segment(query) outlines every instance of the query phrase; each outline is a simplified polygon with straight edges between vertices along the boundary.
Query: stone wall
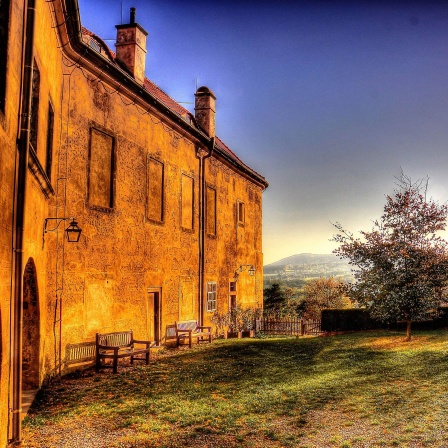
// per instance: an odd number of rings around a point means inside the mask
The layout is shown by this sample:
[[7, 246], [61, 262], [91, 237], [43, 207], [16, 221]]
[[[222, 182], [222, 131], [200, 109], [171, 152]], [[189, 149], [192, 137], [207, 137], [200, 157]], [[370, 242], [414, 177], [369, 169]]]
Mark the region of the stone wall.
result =
[[[62, 7], [60, 1], [37, 0], [34, 59], [40, 74], [37, 136], [35, 152], [30, 159], [27, 187], [23, 263], [25, 277], [23, 339], [25, 387], [39, 387], [45, 378], [64, 371], [65, 346], [94, 340], [95, 333], [133, 329], [136, 339], [152, 339], [155, 334], [154, 312], [159, 311], [160, 336], [163, 344], [166, 326], [179, 320], [204, 318], [204, 324], [211, 324], [212, 311], [206, 312], [207, 282], [217, 282], [217, 311], [226, 312], [229, 308], [229, 286], [239, 265], [251, 264], [257, 269], [254, 278], [242, 271], [237, 282], [237, 303], [245, 308], [262, 306], [261, 188], [232, 164], [215, 154], [205, 159], [205, 184], [216, 192], [214, 213], [206, 209], [205, 216], [216, 216], [215, 226], [205, 234], [203, 309], [200, 313], [200, 187], [202, 183], [198, 152], [209, 153], [207, 138], [178, 125], [180, 118], [137, 106], [126, 88], [98, 80], [98, 72], [66, 54], [53, 25], [58, 21], [52, 10]], [[13, 253], [15, 176], [20, 96], [23, 18], [22, 2], [11, 0], [9, 33], [6, 108], [0, 115], [0, 371], [0, 446], [6, 446], [14, 379], [12, 369], [13, 287]], [[68, 218], [75, 217], [82, 231], [79, 243], [67, 243], [64, 231], [69, 221], [48, 220], [47, 233], [43, 234], [45, 218]], [[49, 116], [54, 113], [51, 174], [47, 169]], [[244, 204], [244, 220], [241, 212], [239, 204]]]

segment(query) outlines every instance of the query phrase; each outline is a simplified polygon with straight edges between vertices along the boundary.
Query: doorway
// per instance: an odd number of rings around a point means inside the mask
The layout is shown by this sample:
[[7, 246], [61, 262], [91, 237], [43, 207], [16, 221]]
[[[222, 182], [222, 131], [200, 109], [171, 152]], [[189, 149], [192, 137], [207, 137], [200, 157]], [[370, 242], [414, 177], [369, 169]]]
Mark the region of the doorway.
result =
[[40, 348], [40, 319], [39, 300], [37, 276], [34, 260], [30, 258], [27, 263], [24, 271], [23, 284], [23, 316], [22, 339], [22, 390], [31, 390], [39, 388], [40, 383], [39, 372], [39, 368], [40, 362], [39, 358]]
[[154, 342], [156, 346], [159, 346], [161, 342], [161, 288], [148, 288], [147, 316], [148, 335], [150, 340]]

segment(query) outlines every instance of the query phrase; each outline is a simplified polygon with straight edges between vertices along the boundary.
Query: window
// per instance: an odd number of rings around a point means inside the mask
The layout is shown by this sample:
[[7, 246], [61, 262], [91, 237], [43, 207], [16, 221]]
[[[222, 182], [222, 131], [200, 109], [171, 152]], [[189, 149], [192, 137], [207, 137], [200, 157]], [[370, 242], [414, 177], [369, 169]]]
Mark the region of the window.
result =
[[194, 180], [189, 176], [182, 174], [181, 183], [181, 225], [183, 229], [189, 230], [193, 230], [194, 206]]
[[206, 233], [209, 235], [216, 235], [216, 191], [214, 188], [207, 186], [206, 189]]
[[232, 293], [236, 293], [236, 281], [233, 281], [229, 282], [229, 292]]
[[209, 312], [215, 311], [217, 308], [217, 283], [215, 282], [207, 282], [207, 293], [206, 310]]
[[163, 222], [164, 216], [164, 164], [150, 157], [148, 157], [147, 170], [147, 219], [158, 222]]
[[10, 9], [10, 0], [0, 0], [0, 110], [5, 113], [6, 87], [7, 57], [8, 43], [8, 29]]
[[89, 204], [102, 209], [109, 209], [114, 207], [114, 174], [115, 170], [114, 149], [114, 138], [101, 130], [91, 127], [91, 134], [89, 160], [88, 199]]
[[54, 119], [54, 111], [52, 107], [51, 102], [49, 102], [48, 108], [47, 131], [46, 159], [45, 171], [47, 175], [47, 177], [51, 180], [52, 157], [53, 153], [53, 141]]
[[238, 201], [237, 204], [237, 220], [239, 225], [244, 225], [245, 221], [245, 204], [242, 202]]
[[37, 154], [38, 121], [39, 113], [39, 101], [40, 79], [40, 73], [37, 67], [36, 61], [34, 61], [33, 68], [32, 91], [31, 105], [30, 128], [30, 145]]

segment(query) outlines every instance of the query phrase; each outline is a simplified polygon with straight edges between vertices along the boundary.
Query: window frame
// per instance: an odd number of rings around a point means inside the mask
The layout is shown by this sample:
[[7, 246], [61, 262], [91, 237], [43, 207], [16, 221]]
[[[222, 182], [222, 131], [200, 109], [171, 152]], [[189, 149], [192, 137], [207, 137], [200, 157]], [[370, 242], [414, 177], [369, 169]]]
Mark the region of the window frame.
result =
[[10, 41], [9, 37], [10, 31], [9, 27], [11, 11], [11, 0], [0, 0], [0, 10], [5, 14], [2, 18], [2, 23], [0, 23], [0, 27], [4, 27], [5, 35], [3, 38], [0, 34], [0, 111], [3, 115], [6, 113], [6, 109], [7, 85], [8, 81], [7, 79], [9, 52], [8, 53], [9, 41]]
[[[109, 213], [113, 211], [115, 207], [116, 185], [116, 135], [110, 131], [95, 123], [91, 122], [89, 128], [89, 143], [88, 152], [87, 175], [87, 203], [90, 208], [99, 211]], [[93, 203], [91, 199], [91, 190], [92, 158], [92, 154], [93, 132], [95, 131], [104, 134], [112, 139], [111, 152], [110, 182], [110, 189], [109, 206], [106, 206]]]
[[244, 226], [245, 224], [245, 204], [243, 201], [237, 200], [237, 208], [236, 212], [237, 216], [237, 224], [240, 226]]
[[[194, 224], [195, 218], [194, 214], [195, 206], [194, 194], [195, 188], [194, 183], [194, 177], [188, 173], [182, 172], [181, 175], [181, 183], [180, 206], [180, 225], [181, 229], [187, 232], [194, 232]], [[191, 226], [189, 227], [184, 226], [184, 214], [183, 216], [184, 208], [184, 186], [183, 179], [191, 179]]]
[[51, 183], [52, 161], [53, 157], [54, 135], [54, 122], [55, 114], [53, 106], [51, 100], [48, 103], [47, 127], [46, 146], [45, 172]]
[[213, 312], [217, 310], [217, 282], [215, 281], [211, 281], [206, 283], [206, 311], [209, 312]]
[[38, 151], [39, 129], [39, 117], [40, 97], [41, 77], [39, 68], [35, 58], [33, 61], [32, 78], [32, 86], [30, 112], [30, 129], [29, 144], [31, 150], [37, 155]]
[[[205, 226], [207, 235], [213, 237], [217, 236], [217, 192], [216, 187], [210, 185], [206, 185], [206, 212], [205, 216], [206, 220]], [[213, 221], [212, 225], [213, 229], [214, 230], [210, 231], [209, 208], [210, 206], [208, 193], [209, 191], [213, 192], [214, 197], [213, 208]]]
[[[158, 224], [163, 224], [165, 219], [165, 165], [162, 161], [155, 158], [148, 154], [147, 156], [146, 185], [146, 213], [145, 213], [147, 221]], [[150, 163], [158, 163], [161, 167], [161, 180], [160, 178], [161, 186], [160, 209], [160, 219], [156, 219], [155, 217], [150, 217], [148, 211], [149, 211], [150, 195], [150, 168], [149, 170]]]

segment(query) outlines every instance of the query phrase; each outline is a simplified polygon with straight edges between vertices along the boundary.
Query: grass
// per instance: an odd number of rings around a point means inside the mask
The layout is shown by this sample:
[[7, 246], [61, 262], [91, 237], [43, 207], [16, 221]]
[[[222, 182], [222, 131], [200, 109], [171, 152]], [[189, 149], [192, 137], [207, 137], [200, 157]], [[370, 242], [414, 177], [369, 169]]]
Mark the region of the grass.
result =
[[[118, 374], [85, 372], [80, 378], [66, 377], [42, 390], [24, 423], [24, 446], [35, 447], [85, 446], [90, 447], [373, 447], [377, 446], [430, 447], [448, 445], [448, 397], [446, 391], [448, 380], [448, 330], [415, 333], [412, 343], [406, 343], [402, 334], [390, 332], [369, 332], [314, 338], [253, 339], [220, 341], [186, 350], [172, 351], [157, 356], [149, 366], [122, 367]], [[73, 438], [91, 441], [84, 445], [75, 445]]]

